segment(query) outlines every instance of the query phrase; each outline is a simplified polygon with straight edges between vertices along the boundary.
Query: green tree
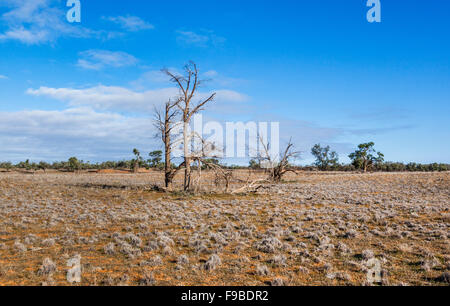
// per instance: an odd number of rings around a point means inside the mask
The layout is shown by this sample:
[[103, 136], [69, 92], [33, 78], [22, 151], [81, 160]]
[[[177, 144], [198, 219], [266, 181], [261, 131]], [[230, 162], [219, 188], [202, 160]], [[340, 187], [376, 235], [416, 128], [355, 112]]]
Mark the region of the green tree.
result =
[[138, 149], [134, 148], [136, 149], [133, 149], [133, 153], [135, 156], [136, 157], [132, 160], [132, 164], [131, 167], [134, 173], [137, 173], [141, 165], [143, 160]]
[[331, 150], [330, 146], [325, 147], [321, 147], [321, 144], [317, 144], [312, 148], [311, 152], [312, 154], [316, 159], [315, 165], [321, 170], [323, 171], [327, 170], [331, 167], [335, 167], [337, 164], [339, 159], [338, 155], [335, 151], [331, 151]]
[[161, 150], [157, 150], [149, 153], [150, 158], [148, 161], [150, 168], [161, 168], [162, 164], [162, 157], [163, 153]]
[[43, 161], [41, 161], [37, 166], [37, 168], [44, 171], [44, 172], [51, 167], [51, 165]]
[[384, 161], [384, 155], [380, 152], [376, 152], [374, 148], [375, 144], [374, 142], [360, 144], [355, 152], [349, 155], [349, 157], [352, 161], [352, 164], [356, 167], [354, 168], [362, 170], [366, 172], [374, 165], [381, 165]]
[[68, 170], [69, 170], [73, 172], [80, 170], [80, 163], [76, 157], [70, 157], [67, 164]]
[[249, 164], [249, 168], [254, 169], [260, 169], [261, 167], [260, 163], [257, 160], [253, 159], [251, 160], [250, 160]]
[[8, 173], [13, 167], [13, 166], [11, 162], [4, 162], [0, 164], [0, 168], [5, 169]]

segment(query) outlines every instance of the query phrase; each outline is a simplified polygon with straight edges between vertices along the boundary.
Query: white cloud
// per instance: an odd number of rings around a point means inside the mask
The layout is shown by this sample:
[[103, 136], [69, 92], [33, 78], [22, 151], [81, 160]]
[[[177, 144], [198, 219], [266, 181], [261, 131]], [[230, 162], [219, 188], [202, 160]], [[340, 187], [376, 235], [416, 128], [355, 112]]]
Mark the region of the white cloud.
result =
[[127, 16], [107, 17], [102, 17], [105, 19], [121, 26], [124, 30], [132, 32], [137, 32], [137, 31], [154, 29], [153, 25], [140, 18], [136, 16], [132, 16], [128, 15]]
[[0, 79], [8, 79], [8, 77], [4, 75], [0, 75]]
[[0, 0], [0, 7], [6, 7], [7, 11], [0, 16], [0, 20], [6, 27], [6, 31], [0, 33], [0, 42], [5, 41], [17, 41], [29, 45], [52, 44], [62, 37], [87, 38], [91, 37], [107, 39], [117, 37], [121, 34], [102, 31], [97, 31], [86, 28], [78, 24], [72, 24], [68, 22], [66, 18], [65, 1], [57, 0]]
[[81, 58], [78, 61], [77, 65], [82, 68], [92, 70], [100, 70], [106, 67], [112, 67], [116, 68], [136, 65], [138, 61], [135, 57], [125, 52], [116, 52], [105, 50], [88, 50], [80, 53], [79, 54]]
[[[59, 111], [45, 111], [39, 110], [8, 112], [0, 112], [0, 155], [2, 160], [15, 162], [31, 158], [33, 161], [48, 160], [46, 161], [66, 160], [72, 156], [91, 161], [118, 160], [131, 157], [131, 148], [137, 148], [144, 152], [149, 152], [160, 147], [160, 143], [153, 138], [156, 132], [150, 118], [124, 116], [116, 113], [96, 111], [89, 107], [77, 107]], [[279, 120], [281, 124], [281, 145], [293, 135], [293, 141], [296, 145], [296, 149], [304, 151], [303, 158], [307, 158], [306, 162], [312, 162], [309, 150], [315, 143], [330, 144], [340, 152], [346, 152], [350, 150], [351, 144], [332, 142], [346, 131], [339, 129], [321, 127], [308, 122], [301, 121]], [[273, 118], [268, 120], [261, 118], [265, 121], [273, 121]], [[207, 119], [215, 120], [211, 116]]]
[[109, 109], [133, 111], [143, 111], [147, 112], [152, 110], [154, 105], [162, 103], [179, 92], [174, 88], [137, 92], [122, 87], [106, 86], [101, 85], [84, 89], [62, 88], [54, 88], [42, 87], [36, 90], [30, 89], [26, 93], [37, 96], [44, 96], [68, 103], [73, 106], [88, 105], [97, 109]]
[[12, 112], [0, 112], [0, 141], [2, 145], [0, 149], [0, 156], [5, 160], [17, 161], [32, 158], [36, 160], [66, 160], [71, 156], [76, 156], [86, 160], [122, 159], [131, 156], [131, 149], [135, 147], [150, 151], [153, 141], [152, 137], [154, 133], [151, 121], [146, 118], [138, 118], [126, 117], [112, 113], [100, 113], [88, 108], [73, 108], [61, 111], [43, 111], [39, 110]]
[[220, 102], [243, 102], [248, 101], [249, 97], [247, 95], [231, 90], [219, 90], [215, 91], [217, 95], [217, 101]]
[[[132, 83], [137, 84], [141, 84], [141, 85], [145, 84], [154, 83], [166, 83], [170, 82], [170, 77], [162, 71], [160, 70], [149, 70], [142, 74], [138, 80], [132, 82]], [[170, 71], [174, 71], [174, 69], [170, 69]]]
[[185, 45], [188, 45], [200, 47], [205, 47], [212, 46], [217, 47], [222, 45], [225, 43], [226, 39], [222, 37], [218, 36], [212, 31], [208, 30], [204, 30], [199, 33], [191, 31], [176, 30], [178, 43]]
[[205, 78], [206, 77], [213, 78], [218, 76], [219, 74], [218, 72], [214, 70], [211, 70], [204, 73]]
[[89, 37], [94, 33], [90, 30], [79, 26], [72, 25], [65, 20], [65, 12], [61, 9], [53, 5], [60, 2], [52, 0], [17, 0], [13, 1], [5, 1], [0, 5], [5, 6], [11, 9], [2, 15], [0, 19], [7, 25], [7, 29], [4, 33], [0, 33], [0, 41], [15, 40], [31, 45], [45, 43], [50, 43], [55, 42], [60, 36], [79, 37]]
[[[26, 94], [37, 96], [43, 96], [69, 103], [72, 106], [88, 106], [102, 110], [122, 110], [134, 112], [152, 112], [154, 107], [162, 104], [168, 100], [179, 94], [178, 90], [174, 87], [143, 91], [140, 92], [131, 90], [123, 87], [119, 87], [99, 85], [94, 87], [84, 89], [40, 87], [39, 89], [28, 89]], [[217, 102], [243, 102], [249, 98], [243, 94], [230, 90], [217, 90]], [[207, 97], [212, 92], [199, 92], [194, 99], [201, 99]]]
[[[170, 82], [170, 77], [160, 70], [151, 70], [144, 72], [138, 79], [130, 82], [130, 84], [134, 89], [140, 90], [144, 90], [148, 88], [149, 84], [157, 84], [160, 86], [170, 86], [174, 85]], [[169, 70], [175, 73], [178, 73], [176, 69], [170, 68]]]
[[177, 40], [184, 43], [189, 44], [205, 46], [209, 40], [209, 37], [205, 35], [201, 35], [194, 32], [188, 31], [177, 31], [178, 35]]
[[[91, 161], [118, 160], [131, 157], [131, 149], [135, 147], [143, 151], [149, 151], [159, 148], [160, 143], [153, 138], [156, 132], [148, 115], [153, 111], [153, 107], [178, 94], [177, 89], [173, 87], [139, 92], [120, 87], [104, 86], [100, 85], [95, 87], [83, 89], [59, 88], [42, 87], [36, 90], [30, 89], [26, 93], [35, 96], [44, 96], [68, 103], [70, 108], [60, 111], [46, 111], [38, 110], [11, 112], [0, 112], [0, 155], [3, 160], [9, 160], [15, 162], [30, 158], [37, 161], [42, 160], [65, 160], [72, 156]], [[247, 99], [244, 95], [228, 90], [218, 90], [217, 102], [225, 101], [238, 102]], [[147, 117], [117, 114], [113, 111], [125, 111], [138, 112]], [[198, 94], [197, 99], [205, 98], [210, 93], [202, 92]]]

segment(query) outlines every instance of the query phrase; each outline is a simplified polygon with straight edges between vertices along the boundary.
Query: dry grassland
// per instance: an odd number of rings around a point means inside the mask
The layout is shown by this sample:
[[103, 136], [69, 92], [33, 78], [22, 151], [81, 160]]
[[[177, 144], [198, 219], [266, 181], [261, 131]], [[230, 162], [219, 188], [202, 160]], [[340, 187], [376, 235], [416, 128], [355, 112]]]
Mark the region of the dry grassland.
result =
[[[143, 174], [71, 174], [53, 173], [28, 175], [16, 173], [0, 173], [0, 285], [70, 285], [66, 278], [68, 260], [77, 255], [81, 256], [82, 272], [81, 285], [363, 285], [368, 283], [369, 261], [375, 257], [381, 266], [381, 285], [448, 285], [450, 265], [449, 239], [450, 211], [450, 173], [404, 173], [382, 174], [303, 173], [286, 177], [284, 184], [263, 186], [256, 194], [237, 195], [206, 194], [198, 196], [160, 193], [152, 190], [151, 185], [162, 184], [162, 173], [152, 172]], [[212, 186], [213, 179], [205, 177], [204, 188]], [[236, 175], [246, 179], [247, 171], [237, 171]]]

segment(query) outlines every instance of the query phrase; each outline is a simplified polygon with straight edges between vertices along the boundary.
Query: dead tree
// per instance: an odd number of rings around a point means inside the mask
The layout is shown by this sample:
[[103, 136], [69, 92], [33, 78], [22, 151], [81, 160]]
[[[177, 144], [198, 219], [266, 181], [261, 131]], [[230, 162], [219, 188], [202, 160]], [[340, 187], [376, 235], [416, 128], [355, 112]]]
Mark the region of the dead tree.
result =
[[[217, 188], [223, 186], [222, 192], [232, 194], [245, 193], [249, 192], [256, 193], [261, 187], [262, 189], [264, 183], [269, 183], [268, 179], [259, 179], [251, 181], [251, 173], [245, 182], [233, 178], [233, 169], [227, 169], [219, 164], [212, 161], [212, 159], [217, 157], [215, 153], [218, 149], [216, 144], [205, 141], [201, 136], [194, 133], [194, 137], [198, 138], [201, 144], [200, 150], [193, 152], [193, 160], [197, 165], [197, 178], [194, 185], [194, 191], [199, 191], [202, 179], [202, 167], [204, 167], [208, 170], [213, 172], [215, 176], [214, 182]], [[244, 186], [233, 190], [231, 185], [233, 181], [244, 182]]]
[[276, 183], [280, 183], [284, 175], [289, 172], [293, 172], [296, 173], [295, 169], [291, 166], [290, 161], [299, 157], [300, 152], [294, 150], [294, 145], [292, 144], [292, 140], [289, 141], [284, 152], [280, 155], [279, 160], [274, 159], [277, 158], [272, 156], [271, 157], [269, 148], [270, 144], [269, 143], [265, 144], [263, 140], [260, 136], [260, 142], [263, 149], [258, 158], [260, 163], [265, 166], [269, 174], [269, 180]]
[[193, 139], [196, 139], [198, 144], [200, 144], [200, 146], [195, 147], [191, 154], [191, 158], [192, 162], [196, 164], [197, 172], [197, 177], [192, 180], [193, 186], [191, 186], [194, 192], [200, 191], [200, 187], [202, 183], [202, 169], [204, 168], [207, 170], [212, 171], [215, 175], [215, 180], [214, 180], [216, 187], [218, 187], [223, 184], [225, 187], [224, 192], [228, 193], [230, 182], [232, 175], [232, 171], [228, 171], [218, 164], [213, 162], [214, 159], [218, 157], [216, 153], [218, 149], [216, 144], [206, 141], [202, 136], [194, 132], [192, 135]]
[[179, 75], [171, 72], [167, 69], [163, 69], [163, 72], [167, 74], [180, 90], [180, 95], [178, 98], [176, 105], [181, 112], [182, 120], [184, 125], [183, 130], [184, 160], [185, 171], [184, 182], [184, 190], [187, 191], [191, 189], [191, 166], [193, 159], [190, 150], [192, 136], [189, 132], [189, 125], [194, 114], [200, 112], [207, 103], [213, 101], [216, 94], [214, 93], [205, 99], [201, 100], [195, 104], [193, 104], [193, 100], [199, 87], [203, 83], [201, 82], [198, 69], [195, 63], [192, 61], [184, 67], [184, 75]]
[[160, 137], [164, 145], [164, 149], [165, 157], [164, 161], [165, 165], [165, 187], [169, 190], [173, 190], [173, 180], [178, 171], [184, 167], [184, 163], [174, 168], [171, 157], [173, 143], [172, 140], [172, 135], [171, 135], [176, 123], [176, 118], [179, 114], [176, 104], [178, 102], [172, 102], [170, 99], [166, 104], [163, 112], [155, 108], [154, 113], [154, 125], [158, 132], [158, 137]]
[[225, 186], [224, 187], [224, 193], [229, 193], [230, 191], [230, 187], [231, 181], [233, 177], [233, 170], [224, 169], [224, 168], [219, 165], [212, 163], [208, 162], [204, 162], [205, 166], [209, 169], [214, 172], [215, 176], [215, 184], [217, 187], [221, 185]]

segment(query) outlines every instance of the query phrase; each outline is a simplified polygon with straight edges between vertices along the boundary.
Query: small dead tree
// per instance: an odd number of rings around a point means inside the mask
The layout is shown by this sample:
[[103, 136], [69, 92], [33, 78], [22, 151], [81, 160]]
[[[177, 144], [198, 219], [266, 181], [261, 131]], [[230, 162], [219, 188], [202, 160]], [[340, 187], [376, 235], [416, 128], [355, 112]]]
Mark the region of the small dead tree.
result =
[[294, 151], [294, 145], [292, 144], [292, 140], [289, 141], [285, 149], [278, 160], [274, 159], [277, 158], [272, 156], [271, 157], [269, 148], [271, 144], [267, 143], [264, 143], [263, 139], [260, 136], [260, 142], [263, 149], [258, 158], [261, 165], [265, 166], [269, 174], [269, 180], [275, 183], [280, 183], [285, 173], [292, 172], [296, 173], [295, 169], [291, 166], [290, 161], [294, 159], [298, 158], [301, 152]]
[[230, 191], [230, 185], [233, 178], [233, 171], [228, 169], [225, 169], [219, 165], [212, 163], [208, 162], [204, 162], [207, 168], [214, 172], [215, 176], [215, 185], [218, 187], [222, 185], [224, 186], [224, 188], [223, 192], [225, 193], [229, 193]]
[[165, 187], [169, 190], [173, 190], [173, 180], [178, 171], [184, 167], [184, 163], [174, 168], [171, 157], [173, 143], [171, 134], [176, 124], [176, 117], [180, 114], [177, 108], [177, 102], [172, 102], [170, 99], [166, 104], [163, 112], [155, 108], [154, 113], [154, 125], [158, 132], [158, 137], [160, 137], [164, 145], [164, 149], [165, 157], [164, 161], [165, 167]]
[[183, 130], [184, 160], [185, 171], [184, 182], [184, 190], [187, 191], [191, 189], [191, 166], [193, 159], [190, 150], [192, 136], [189, 132], [189, 125], [193, 116], [197, 113], [201, 111], [206, 104], [214, 100], [216, 93], [211, 94], [207, 98], [199, 100], [195, 105], [193, 101], [199, 87], [203, 82], [200, 78], [199, 71], [196, 64], [192, 61], [184, 67], [184, 75], [175, 74], [166, 69], [161, 70], [170, 77], [172, 82], [176, 84], [180, 91], [180, 95], [178, 98], [176, 105], [181, 112], [182, 120], [184, 125]]
[[197, 162], [198, 172], [197, 180], [195, 185], [195, 189], [198, 190], [201, 183], [202, 167], [204, 167], [208, 170], [213, 172], [215, 176], [214, 182], [217, 187], [224, 186], [223, 193], [229, 193], [231, 181], [233, 176], [232, 170], [224, 169], [218, 162], [214, 162], [214, 159], [218, 157], [217, 153], [219, 150], [216, 144], [204, 140], [200, 135], [194, 134], [194, 137], [198, 138], [201, 144], [200, 150], [194, 153], [194, 160]]
[[[226, 194], [235, 194], [252, 192], [253, 193], [257, 192], [261, 187], [262, 189], [264, 183], [269, 183], [268, 179], [259, 179], [251, 181], [251, 172], [246, 181], [242, 181], [233, 177], [233, 169], [227, 169], [216, 162], [214, 162], [214, 158], [217, 158], [217, 152], [221, 150], [217, 148], [216, 144], [205, 141], [200, 135], [194, 134], [200, 141], [201, 145], [200, 150], [193, 153], [193, 160], [197, 165], [197, 177], [195, 181], [194, 188], [195, 192], [199, 191], [202, 181], [202, 165], [207, 170], [212, 171], [215, 177], [214, 182], [217, 188], [223, 186], [222, 192]], [[244, 186], [232, 190], [232, 182], [237, 182], [244, 183]]]

